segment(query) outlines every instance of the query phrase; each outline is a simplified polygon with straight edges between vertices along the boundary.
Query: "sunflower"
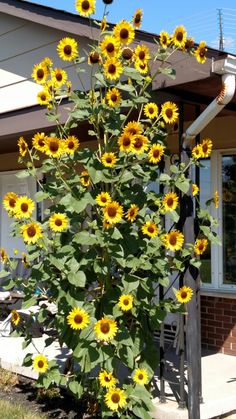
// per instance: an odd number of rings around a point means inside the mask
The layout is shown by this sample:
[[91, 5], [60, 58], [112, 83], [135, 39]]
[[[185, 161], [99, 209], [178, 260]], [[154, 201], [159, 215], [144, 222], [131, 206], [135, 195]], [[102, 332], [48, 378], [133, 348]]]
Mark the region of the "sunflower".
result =
[[219, 194], [217, 190], [214, 192], [213, 202], [214, 200], [214, 205], [216, 209], [219, 207]]
[[74, 307], [69, 313], [67, 317], [67, 322], [72, 329], [77, 330], [81, 330], [85, 328], [89, 324], [90, 318], [88, 313], [84, 310], [78, 307]]
[[122, 311], [128, 311], [132, 309], [133, 305], [133, 296], [129, 294], [124, 294], [119, 297], [119, 302], [117, 303], [118, 307], [120, 307]]
[[26, 244], [35, 244], [42, 236], [42, 228], [39, 223], [35, 222], [30, 222], [32, 223], [25, 224], [22, 226], [21, 227], [21, 232], [23, 236], [23, 238]]
[[121, 52], [120, 46], [120, 42], [114, 37], [110, 35], [106, 35], [100, 44], [101, 51], [104, 56], [108, 58], [116, 57], [120, 56]]
[[37, 84], [44, 84], [46, 81], [49, 74], [49, 72], [45, 64], [43, 63], [38, 63], [40, 64], [35, 64], [33, 68], [32, 74], [32, 78], [34, 79]]
[[186, 40], [184, 48], [185, 51], [187, 51], [191, 50], [194, 46], [194, 39], [192, 37], [188, 37]]
[[208, 245], [208, 240], [206, 239], [197, 239], [194, 245], [194, 250], [195, 254], [200, 255], [204, 253]]
[[178, 108], [176, 104], [169, 101], [166, 101], [161, 107], [161, 115], [166, 123], [172, 124], [178, 121], [178, 114], [179, 116]]
[[117, 160], [117, 159], [114, 153], [112, 152], [107, 152], [102, 155], [101, 160], [102, 164], [106, 167], [113, 167], [115, 164]]
[[192, 195], [194, 196], [198, 195], [199, 191], [199, 189], [198, 185], [194, 184], [192, 184]]
[[52, 98], [49, 92], [45, 89], [43, 90], [39, 92], [38, 92], [37, 96], [37, 100], [40, 105], [48, 105], [50, 102]]
[[25, 156], [28, 150], [28, 145], [22, 136], [19, 139], [17, 145], [18, 143], [19, 151], [20, 155], [23, 157]]
[[95, 13], [95, 0], [76, 0], [75, 7], [78, 13], [83, 16], [87, 17], [94, 13]]
[[144, 45], [141, 44], [136, 47], [134, 51], [134, 60], [137, 61], [142, 62], [140, 63], [147, 62], [150, 58], [150, 53], [149, 48]]
[[149, 145], [149, 141], [147, 137], [143, 135], [138, 135], [138, 134], [133, 136], [132, 152], [136, 153], [134, 154], [139, 154], [143, 153], [148, 149]]
[[152, 238], [158, 235], [158, 230], [157, 226], [154, 222], [150, 221], [148, 221], [141, 227], [142, 233]]
[[89, 176], [88, 171], [84, 170], [86, 171], [82, 171], [80, 176], [80, 180], [81, 184], [85, 187], [88, 187], [91, 183], [90, 177]]
[[107, 24], [107, 20], [105, 15], [100, 23], [101, 32], [104, 32], [106, 30]]
[[48, 369], [48, 360], [44, 355], [40, 354], [36, 356], [35, 356], [33, 360], [33, 367], [37, 372], [41, 373], [45, 373]]
[[49, 227], [55, 232], [61, 232], [67, 229], [69, 222], [68, 218], [65, 214], [59, 213], [54, 213], [49, 219]]
[[130, 221], [132, 222], [135, 221], [136, 218], [139, 210], [139, 207], [135, 204], [131, 204], [131, 205], [126, 214], [125, 217], [126, 218]]
[[48, 68], [52, 67], [53, 66], [53, 62], [51, 58], [50, 57], [46, 57], [40, 62]]
[[75, 136], [68, 136], [65, 142], [65, 152], [69, 154], [74, 155], [75, 151], [78, 149], [80, 144], [78, 138]]
[[207, 138], [208, 139], [204, 139], [201, 144], [202, 152], [202, 158], [208, 158], [210, 155], [212, 150], [213, 144], [211, 139]]
[[165, 195], [162, 203], [166, 212], [175, 210], [177, 208], [179, 199], [176, 193], [172, 192], [170, 192]]
[[123, 408], [127, 403], [125, 394], [124, 390], [119, 389], [121, 388], [116, 388], [114, 387], [109, 389], [105, 396], [105, 402], [109, 409], [113, 411], [118, 411], [119, 408]]
[[187, 37], [187, 33], [184, 27], [184, 26], [180, 25], [182, 26], [177, 26], [174, 31], [174, 33], [172, 37], [173, 42], [176, 47], [184, 48], [185, 44]]
[[101, 192], [101, 193], [97, 195], [95, 199], [98, 205], [103, 207], [108, 206], [106, 205], [112, 201], [112, 199], [109, 193], [107, 192]]
[[162, 48], [166, 49], [170, 45], [171, 41], [170, 35], [165, 31], [161, 31], [160, 34], [160, 36], [159, 41], [162, 47]]
[[67, 75], [66, 71], [60, 68], [56, 68], [51, 72], [52, 82], [56, 85], [54, 86], [59, 87], [66, 83], [67, 79]]
[[56, 137], [48, 137], [46, 138], [45, 139], [45, 154], [53, 158], [60, 158], [63, 153], [64, 153], [65, 149], [65, 145], [63, 141]]
[[106, 78], [110, 80], [115, 80], [119, 78], [122, 73], [123, 69], [122, 65], [119, 60], [118, 61], [116, 57], [107, 59], [105, 63], [104, 64], [104, 73]]
[[0, 248], [0, 254], [1, 262], [5, 264], [8, 260], [8, 256], [6, 250], [4, 248]]
[[132, 49], [128, 47], [124, 47], [122, 50], [122, 53], [121, 54], [123, 59], [129, 61], [127, 60], [131, 60], [133, 57], [133, 55], [134, 53]]
[[194, 159], [198, 159], [202, 158], [202, 146], [199, 144], [195, 146], [192, 150], [192, 157], [196, 158]]
[[21, 319], [20, 315], [17, 310], [15, 310], [15, 309], [11, 311], [11, 322], [16, 326], [18, 325]]
[[20, 219], [23, 218], [30, 218], [35, 207], [35, 205], [32, 199], [31, 199], [26, 196], [21, 196], [19, 197], [18, 197], [14, 210], [14, 214], [16, 218]]
[[100, 55], [97, 51], [92, 51], [88, 56], [88, 64], [91, 65], [97, 64], [100, 63], [100, 64], [102, 63], [102, 59]]
[[101, 320], [97, 321], [94, 327], [94, 332], [96, 333], [97, 339], [101, 340], [102, 341], [108, 341], [113, 339], [117, 333], [118, 329], [117, 322], [107, 317], [103, 317]]
[[143, 13], [142, 9], [138, 8], [135, 12], [135, 13], [132, 19], [133, 25], [135, 28], [139, 28], [141, 26], [142, 22]]
[[135, 69], [139, 71], [142, 74], [146, 74], [148, 71], [149, 70], [148, 63], [145, 61], [142, 62], [138, 60], [137, 59], [134, 63], [134, 65]]
[[155, 103], [149, 102], [151, 103], [147, 103], [144, 107], [144, 113], [146, 117], [152, 119], [157, 117], [158, 115], [158, 107]]
[[14, 212], [17, 200], [18, 200], [18, 195], [13, 192], [9, 192], [4, 196], [3, 201], [3, 205], [6, 210], [12, 212]]
[[108, 221], [107, 220], [103, 220], [103, 228], [107, 230], [111, 228], [112, 226], [112, 224]]
[[105, 371], [101, 371], [99, 374], [98, 378], [101, 386], [104, 387], [109, 388], [114, 387], [117, 381], [117, 380], [114, 376], [112, 372], [109, 373]]
[[177, 300], [181, 303], [186, 303], [191, 300], [193, 294], [193, 290], [189, 287], [185, 286], [182, 286], [175, 294]]
[[136, 121], [131, 121], [124, 127], [123, 132], [127, 134], [134, 135], [141, 134], [142, 132], [142, 128], [140, 123]]
[[132, 147], [134, 143], [134, 136], [133, 138], [132, 134], [124, 132], [118, 139], [118, 143], [121, 151], [128, 153], [132, 151]]
[[157, 143], [153, 144], [148, 153], [148, 158], [151, 163], [155, 164], [159, 163], [161, 159], [164, 154], [164, 149], [166, 148], [160, 144]]
[[27, 258], [27, 254], [24, 252], [22, 252], [22, 259], [21, 260], [24, 266], [27, 267], [29, 266], [29, 263]]
[[170, 250], [172, 251], [176, 251], [181, 249], [183, 245], [184, 241], [184, 234], [177, 230], [173, 230], [169, 233], [165, 234], [164, 239], [164, 244], [165, 248]]
[[117, 107], [120, 103], [122, 98], [120, 92], [117, 88], [113, 87], [112, 89], [109, 89], [106, 95], [106, 99], [110, 107]]
[[146, 369], [137, 368], [134, 372], [133, 377], [134, 382], [137, 384], [142, 385], [146, 385], [148, 383], [149, 379], [148, 374]]
[[128, 21], [124, 20], [123, 20], [117, 24], [116, 25], [113, 32], [115, 37], [120, 43], [120, 44], [124, 44], [126, 45], [130, 44], [133, 40], [135, 36], [135, 32], [133, 27], [132, 26]]
[[60, 58], [64, 61], [71, 61], [75, 59], [78, 55], [78, 45], [74, 38], [64, 37], [66, 38], [61, 39], [58, 44], [57, 47], [57, 51]]
[[123, 207], [116, 201], [110, 201], [104, 209], [104, 219], [108, 221], [110, 224], [114, 224], [120, 222], [123, 216]]
[[205, 41], [201, 41], [199, 45], [196, 50], [195, 49], [194, 55], [199, 63], [205, 63], [206, 59], [206, 51], [207, 53], [206, 43]]
[[45, 133], [41, 132], [42, 133], [37, 133], [33, 136], [32, 141], [32, 146], [37, 150], [43, 152], [45, 151], [45, 141], [47, 137]]

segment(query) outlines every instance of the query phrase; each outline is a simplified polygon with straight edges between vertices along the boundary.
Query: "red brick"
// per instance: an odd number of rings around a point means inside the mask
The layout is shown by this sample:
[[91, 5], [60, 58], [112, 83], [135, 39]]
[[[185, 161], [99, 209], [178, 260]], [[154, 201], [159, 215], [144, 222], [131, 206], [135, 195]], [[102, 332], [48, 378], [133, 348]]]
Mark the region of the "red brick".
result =
[[223, 348], [223, 353], [229, 355], [234, 355], [235, 357], [236, 353], [236, 350], [229, 349], [227, 348]]
[[209, 320], [208, 321], [208, 325], [218, 327], [222, 327], [223, 323], [221, 321]]
[[236, 319], [236, 310], [225, 310], [224, 312], [224, 316], [225, 315], [231, 316]]
[[222, 346], [223, 347], [224, 340], [219, 340], [221, 339], [218, 340], [217, 338], [215, 342], [217, 343], [215, 344], [221, 347]]

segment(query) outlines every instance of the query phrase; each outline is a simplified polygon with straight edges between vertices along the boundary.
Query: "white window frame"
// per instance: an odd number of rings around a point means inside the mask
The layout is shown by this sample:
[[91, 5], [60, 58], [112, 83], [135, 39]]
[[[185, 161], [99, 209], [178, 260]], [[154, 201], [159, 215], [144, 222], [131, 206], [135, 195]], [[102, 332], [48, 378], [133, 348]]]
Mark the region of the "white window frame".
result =
[[[227, 155], [236, 154], [236, 149], [224, 149], [214, 150], [211, 155], [211, 197], [217, 189], [219, 193], [219, 209], [211, 208], [211, 215], [218, 219], [218, 226], [215, 230], [219, 237], [222, 243], [223, 239], [223, 227], [222, 204], [222, 156]], [[236, 293], [236, 284], [223, 284], [223, 245], [211, 245], [211, 283], [202, 283], [201, 286], [202, 290], [206, 290], [230, 292], [232, 293], [232, 291]]]

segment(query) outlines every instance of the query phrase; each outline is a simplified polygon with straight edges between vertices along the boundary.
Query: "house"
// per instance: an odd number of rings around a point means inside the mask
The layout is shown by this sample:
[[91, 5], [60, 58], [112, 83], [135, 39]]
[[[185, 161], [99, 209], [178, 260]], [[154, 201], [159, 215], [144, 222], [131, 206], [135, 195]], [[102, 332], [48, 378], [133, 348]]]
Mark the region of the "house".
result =
[[[31, 140], [33, 134], [39, 131], [49, 132], [53, 127], [53, 123], [47, 120], [44, 109], [37, 104], [36, 97], [40, 87], [33, 82], [31, 76], [32, 66], [47, 56], [51, 57], [55, 65], [63, 66], [56, 53], [56, 47], [59, 40], [67, 36], [76, 37], [80, 50], [86, 49], [98, 32], [96, 25], [91, 29], [86, 18], [47, 7], [20, 0], [0, 0], [0, 74], [1, 78], [0, 103], [0, 200], [10, 189], [20, 194], [33, 195], [37, 187], [33, 180], [15, 178], [15, 172], [21, 168], [18, 162], [18, 153], [17, 140], [22, 134], [27, 141]], [[200, 201], [204, 202], [211, 197], [215, 190], [219, 190], [219, 208], [211, 210], [220, 222], [217, 229], [222, 241], [222, 247], [212, 245], [203, 258], [203, 267], [201, 271], [201, 322], [202, 344], [209, 349], [212, 349], [236, 356], [236, 142], [236, 93], [224, 109], [199, 133], [199, 138], [211, 137], [215, 146], [211, 158], [204, 162], [209, 169], [199, 168]], [[181, 113], [179, 124], [170, 135], [170, 144], [173, 154], [179, 153], [182, 135], [191, 124], [207, 107], [214, 98], [224, 95], [224, 84], [222, 85], [221, 71], [219, 67], [212, 73], [212, 62], [223, 62], [226, 58], [229, 68], [234, 66], [235, 57], [224, 52], [208, 48], [206, 63], [202, 66], [192, 57], [178, 50], [170, 59], [177, 74], [176, 78], [172, 79], [163, 74], [159, 74], [152, 86], [153, 99], [158, 103], [168, 100], [178, 103]], [[14, 247], [22, 251], [22, 243], [14, 238], [8, 236], [10, 222], [5, 212], [1, 208], [0, 246], [6, 248], [12, 257]], [[157, 35], [138, 30], [135, 43], [144, 42], [151, 50], [156, 46], [153, 38]], [[74, 88], [80, 88], [81, 84], [75, 77], [73, 68], [64, 64]], [[80, 136], [86, 144], [90, 140], [85, 126], [80, 127]], [[61, 119], [66, 118], [66, 97], [60, 107]], [[84, 87], [89, 86], [86, 70], [82, 75]], [[87, 63], [83, 63], [84, 69], [88, 68]]]

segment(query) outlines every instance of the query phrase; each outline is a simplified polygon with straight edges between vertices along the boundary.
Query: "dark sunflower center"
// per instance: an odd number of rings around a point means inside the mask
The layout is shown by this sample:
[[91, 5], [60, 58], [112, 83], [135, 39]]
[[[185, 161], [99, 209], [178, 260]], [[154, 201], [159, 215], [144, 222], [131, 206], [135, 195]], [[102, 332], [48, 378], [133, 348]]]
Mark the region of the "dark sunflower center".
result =
[[56, 76], [57, 81], [60, 81], [58, 82], [62, 81], [62, 74], [61, 73], [57, 73]]
[[173, 204], [174, 203], [173, 198], [172, 199], [171, 197], [167, 199], [167, 206], [171, 207]]
[[27, 147], [25, 143], [23, 141], [21, 144], [21, 148], [24, 152], [27, 148]]
[[111, 206], [110, 208], [109, 206], [107, 210], [109, 217], [115, 217], [117, 213], [117, 211], [115, 207]]
[[154, 112], [154, 108], [153, 107], [149, 107], [148, 111], [149, 111], [150, 114], [153, 114]]
[[18, 318], [18, 314], [16, 313], [13, 314], [13, 319], [16, 321]]
[[93, 62], [91, 63], [95, 64], [99, 62], [99, 54], [96, 52], [94, 52], [90, 54], [90, 62]]
[[135, 149], [139, 149], [142, 148], [143, 144], [143, 142], [141, 138], [136, 138], [135, 141], [134, 145]]
[[46, 96], [43, 92], [43, 94], [41, 94], [41, 100], [45, 101], [46, 100]]
[[27, 233], [29, 237], [34, 237], [36, 234], [36, 230], [34, 226], [31, 226], [27, 228]]
[[12, 197], [9, 201], [9, 206], [12, 208], [14, 208], [16, 203], [16, 200], [13, 198]]
[[149, 226], [148, 229], [149, 234], [150, 233], [154, 233], [155, 230], [153, 226]]
[[135, 24], [136, 24], [140, 23], [141, 19], [141, 13], [140, 15], [139, 13], [135, 15], [135, 19], [134, 20]]
[[121, 29], [120, 34], [120, 38], [124, 40], [128, 38], [129, 34], [129, 32], [126, 28], [122, 28], [124, 29]]
[[135, 214], [135, 211], [136, 210], [132, 209], [129, 211], [129, 214], [132, 218]]
[[129, 305], [129, 300], [128, 299], [124, 299], [123, 302], [123, 303], [125, 306]]
[[202, 147], [203, 152], [206, 153], [208, 150], [208, 145], [206, 144], [205, 143]]
[[167, 43], [167, 38], [164, 34], [162, 38], [162, 43], [165, 44]]
[[43, 69], [38, 69], [37, 72], [37, 78], [39, 79], [43, 79], [45, 74]]
[[107, 157], [106, 159], [106, 163], [112, 163], [112, 158], [111, 157]]
[[140, 51], [139, 54], [139, 58], [140, 60], [144, 60], [145, 58], [145, 52], [144, 51]]
[[110, 64], [108, 68], [108, 72], [111, 74], [114, 74], [116, 71], [116, 66], [114, 64]]
[[133, 54], [133, 51], [129, 48], [124, 48], [122, 52], [122, 56], [123, 58], [128, 60], [132, 58]]
[[168, 118], [171, 118], [173, 116], [173, 112], [172, 109], [168, 108], [169, 109], [166, 109], [165, 113]]
[[65, 45], [64, 50], [64, 54], [68, 56], [70, 56], [72, 52], [72, 50], [71, 45]]
[[198, 246], [198, 248], [200, 251], [203, 250], [204, 246], [203, 243], [200, 243]]
[[50, 144], [49, 149], [50, 147], [50, 151], [55, 152], [57, 152], [59, 148], [59, 143], [56, 141], [51, 141]]
[[115, 48], [114, 44], [112, 43], [108, 43], [106, 48], [108, 53], [110, 53], [114, 52]]
[[29, 207], [27, 203], [23, 203], [22, 202], [21, 207], [22, 212], [27, 212]]
[[154, 149], [156, 150], [153, 150], [153, 156], [154, 158], [158, 158], [160, 155], [160, 151], [158, 149]]
[[39, 368], [43, 368], [44, 366], [44, 362], [41, 360], [38, 361], [38, 366]]
[[38, 141], [38, 145], [41, 147], [42, 147], [46, 144], [45, 143], [43, 139], [39, 139]]
[[182, 32], [178, 32], [176, 36], [176, 38], [180, 43], [183, 39], [183, 33]]
[[181, 297], [182, 299], [186, 299], [187, 295], [187, 292], [186, 291], [182, 291], [181, 293]]
[[144, 378], [142, 373], [141, 372], [138, 376], [139, 381], [140, 380], [144, 380], [142, 379]]
[[176, 245], [177, 241], [177, 239], [175, 235], [171, 235], [169, 239], [169, 241], [172, 246]]
[[59, 227], [62, 225], [62, 220], [58, 218], [55, 220], [55, 225]]
[[68, 144], [68, 148], [70, 149], [74, 149], [74, 142], [72, 141], [71, 140]]
[[110, 326], [108, 322], [103, 322], [100, 327], [101, 332], [104, 334], [105, 334], [109, 333], [110, 329]]
[[102, 198], [101, 196], [101, 201], [104, 203], [108, 202], [107, 201], [106, 197], [104, 195]]
[[111, 397], [112, 402], [117, 404], [118, 402], [119, 404], [120, 399], [120, 395], [117, 393], [113, 393]]
[[88, 0], [85, 0], [83, 1], [81, 7], [82, 5], [82, 9], [87, 11], [90, 7], [90, 4]]
[[106, 382], [110, 382], [111, 380], [111, 378], [110, 377], [106, 375], [104, 378], [104, 379]]
[[126, 147], [130, 146], [131, 142], [130, 138], [128, 137], [127, 137], [123, 139], [123, 145]]
[[140, 65], [140, 69], [143, 70], [146, 68], [146, 64], [145, 63], [141, 63]]
[[74, 320], [75, 323], [77, 324], [81, 324], [83, 320], [82, 316], [80, 314], [76, 314], [78, 315], [75, 315]]
[[206, 52], [205, 49], [206, 48], [202, 48], [199, 53], [200, 57], [205, 57]]
[[111, 96], [111, 100], [114, 102], [116, 102], [118, 99], [118, 97], [114, 92]]

